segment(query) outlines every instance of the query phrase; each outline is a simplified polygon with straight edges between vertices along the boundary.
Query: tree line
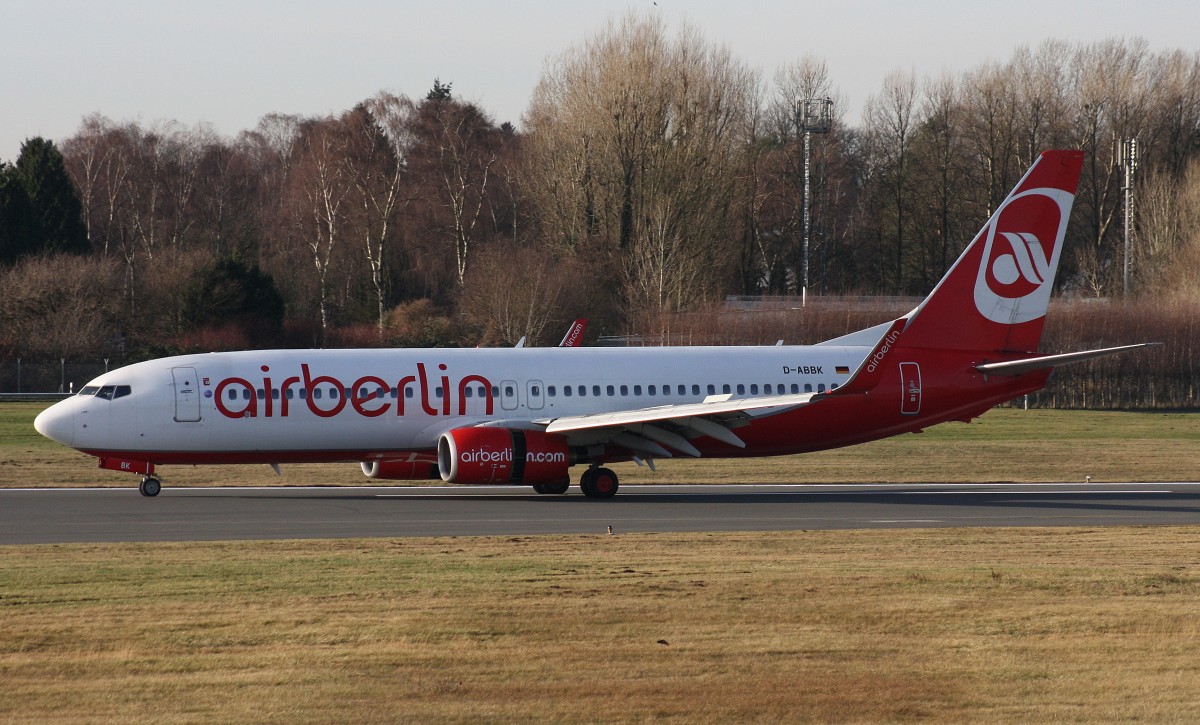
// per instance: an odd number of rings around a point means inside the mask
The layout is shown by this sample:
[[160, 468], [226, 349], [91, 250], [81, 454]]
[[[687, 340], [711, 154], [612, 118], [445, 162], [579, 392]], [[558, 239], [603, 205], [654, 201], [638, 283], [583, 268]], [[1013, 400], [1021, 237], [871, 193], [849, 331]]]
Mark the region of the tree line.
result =
[[[727, 295], [795, 295], [802, 280], [803, 156], [798, 100], [832, 98], [832, 127], [812, 139], [809, 294], [922, 295], [929, 290], [1042, 149], [1081, 148], [1088, 154], [1058, 280], [1062, 293], [1092, 297], [1155, 295], [1194, 300], [1200, 288], [1200, 52], [1153, 51], [1139, 38], [1076, 44], [1056, 40], [1017, 49], [1009, 59], [926, 80], [901, 70], [888, 75], [853, 126], [835, 80], [822, 60], [806, 56], [778, 70], [770, 81], [691, 27], [671, 33], [659, 18], [630, 13], [547, 62], [518, 132], [438, 80], [417, 99], [383, 91], [343, 112], [313, 117], [273, 114], [232, 138], [172, 122], [146, 125], [91, 115], [69, 139], [25, 141], [15, 164], [0, 167], [0, 356], [57, 358], [112, 352], [137, 357], [174, 351], [274, 346], [511, 344], [521, 337], [549, 344], [573, 317], [588, 316], [597, 331], [662, 334], [684, 315], [716, 306]], [[1139, 142], [1131, 290], [1123, 287], [1122, 141]]]

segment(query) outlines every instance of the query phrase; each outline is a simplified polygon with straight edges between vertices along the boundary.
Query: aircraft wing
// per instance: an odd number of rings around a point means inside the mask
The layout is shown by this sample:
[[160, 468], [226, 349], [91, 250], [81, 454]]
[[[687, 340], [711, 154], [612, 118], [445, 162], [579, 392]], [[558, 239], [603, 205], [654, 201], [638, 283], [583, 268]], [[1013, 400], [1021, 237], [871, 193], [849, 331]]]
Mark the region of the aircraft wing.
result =
[[732, 431], [730, 425], [747, 418], [773, 414], [808, 404], [825, 393], [805, 393], [747, 398], [733, 398], [728, 394], [710, 396], [700, 403], [677, 404], [594, 414], [533, 420], [534, 424], [545, 426], [546, 432], [565, 434], [586, 443], [610, 442], [649, 457], [672, 457], [671, 449], [697, 457], [701, 454], [687, 439], [702, 436], [708, 436], [736, 447], [745, 447], [745, 443]]

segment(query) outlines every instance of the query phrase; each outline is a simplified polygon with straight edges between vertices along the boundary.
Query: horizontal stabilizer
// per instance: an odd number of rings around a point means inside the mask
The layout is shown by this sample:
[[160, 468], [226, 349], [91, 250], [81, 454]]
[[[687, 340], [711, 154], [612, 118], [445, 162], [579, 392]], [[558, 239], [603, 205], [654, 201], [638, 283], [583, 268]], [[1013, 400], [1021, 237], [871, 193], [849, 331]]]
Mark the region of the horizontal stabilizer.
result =
[[978, 364], [974, 367], [979, 372], [989, 375], [1013, 376], [1063, 365], [1154, 346], [1163, 345], [1156, 342], [1122, 346], [1054, 355], [1036, 357], [1010, 361]]

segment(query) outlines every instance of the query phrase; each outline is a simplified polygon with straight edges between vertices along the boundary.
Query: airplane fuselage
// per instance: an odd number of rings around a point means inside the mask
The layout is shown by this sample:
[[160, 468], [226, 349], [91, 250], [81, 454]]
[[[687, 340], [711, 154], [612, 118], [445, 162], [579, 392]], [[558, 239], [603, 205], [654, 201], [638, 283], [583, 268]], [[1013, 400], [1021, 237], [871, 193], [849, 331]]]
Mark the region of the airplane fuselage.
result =
[[[162, 464], [366, 461], [403, 452], [434, 450], [441, 434], [456, 427], [567, 417], [701, 402], [714, 396], [738, 398], [832, 392], [847, 380], [873, 348], [862, 346], [782, 346], [770, 347], [286, 350], [186, 355], [130, 365], [95, 379], [82, 394], [58, 404], [71, 429], [56, 432], [56, 439], [96, 456], [120, 456]], [[750, 417], [737, 431], [746, 449], [705, 438], [695, 443], [708, 456], [774, 455], [817, 450], [920, 428], [958, 414], [963, 391], [944, 390], [946, 375], [932, 389], [921, 377], [922, 361], [913, 357], [904, 367], [908, 379], [883, 380], [870, 395], [829, 399], [804, 408]], [[966, 360], [958, 364], [967, 387], [987, 386]], [[993, 383], [1000, 401], [1020, 394], [1010, 380]], [[968, 391], [972, 409], [980, 406], [979, 389]]]

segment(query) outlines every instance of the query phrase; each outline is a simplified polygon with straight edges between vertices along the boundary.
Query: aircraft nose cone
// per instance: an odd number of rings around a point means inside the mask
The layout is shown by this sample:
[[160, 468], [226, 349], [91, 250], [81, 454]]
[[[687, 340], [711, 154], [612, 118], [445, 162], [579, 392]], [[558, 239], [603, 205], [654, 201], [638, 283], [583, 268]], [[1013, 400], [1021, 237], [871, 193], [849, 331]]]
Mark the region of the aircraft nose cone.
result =
[[73, 441], [74, 427], [73, 416], [67, 411], [63, 409], [62, 402], [43, 411], [35, 418], [34, 427], [41, 435], [67, 446], [71, 446]]

